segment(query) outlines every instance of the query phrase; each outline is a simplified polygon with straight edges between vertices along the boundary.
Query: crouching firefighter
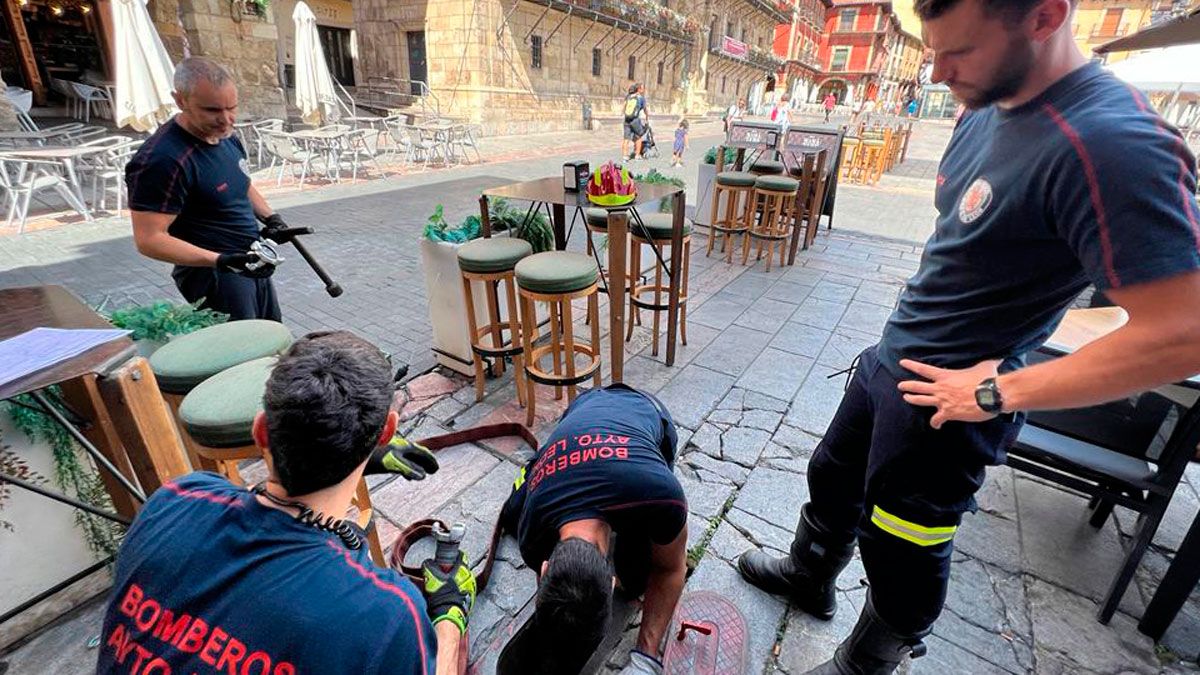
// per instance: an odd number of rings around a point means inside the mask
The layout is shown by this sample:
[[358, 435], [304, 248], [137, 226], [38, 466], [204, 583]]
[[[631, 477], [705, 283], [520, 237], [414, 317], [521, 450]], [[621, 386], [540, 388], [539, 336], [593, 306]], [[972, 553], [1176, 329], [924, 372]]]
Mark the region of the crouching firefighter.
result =
[[[669, 411], [654, 397], [619, 383], [581, 394], [565, 411], [558, 426], [519, 475], [500, 517], [504, 528], [516, 535], [524, 562], [540, 576], [533, 618], [504, 651], [521, 672], [548, 675], [576, 675], [602, 640], [608, 627], [615, 585], [629, 598], [644, 595], [643, 614], [636, 647], [631, 652], [625, 675], [659, 675], [662, 671], [661, 646], [684, 585], [686, 571], [687, 507], [684, 492], [672, 469], [678, 437]], [[507, 658], [501, 656], [501, 673]]]

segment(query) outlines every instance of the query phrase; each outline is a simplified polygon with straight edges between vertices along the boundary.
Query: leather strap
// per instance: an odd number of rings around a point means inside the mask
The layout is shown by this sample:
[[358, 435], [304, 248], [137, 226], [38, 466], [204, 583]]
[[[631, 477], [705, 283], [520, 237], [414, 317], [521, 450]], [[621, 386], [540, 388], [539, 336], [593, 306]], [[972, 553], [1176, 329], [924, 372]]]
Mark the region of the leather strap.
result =
[[[539, 445], [536, 436], [524, 425], [513, 421], [479, 426], [416, 441], [433, 452], [461, 444], [509, 436], [521, 437], [535, 452]], [[410, 524], [402, 530], [393, 547], [390, 562], [391, 567], [402, 572], [421, 588], [424, 583], [423, 572], [419, 566], [405, 566], [404, 560], [409, 549], [419, 540], [432, 535], [434, 524], [440, 524], [448, 529], [447, 525], [438, 519], [423, 519]], [[499, 517], [493, 529], [489, 546], [480, 572], [476, 574], [477, 593], [481, 593], [489, 581], [498, 547], [504, 531]]]

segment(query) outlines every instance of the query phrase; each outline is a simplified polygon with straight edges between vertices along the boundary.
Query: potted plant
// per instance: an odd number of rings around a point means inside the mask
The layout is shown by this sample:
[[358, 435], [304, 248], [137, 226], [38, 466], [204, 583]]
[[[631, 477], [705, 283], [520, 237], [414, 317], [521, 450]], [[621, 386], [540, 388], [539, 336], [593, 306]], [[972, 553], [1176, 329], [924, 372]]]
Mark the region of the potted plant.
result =
[[[444, 216], [444, 207], [439, 203], [429, 218], [423, 232], [420, 244], [436, 359], [441, 365], [471, 377], [474, 373], [469, 327], [466, 314], [466, 301], [457, 260], [457, 251], [460, 246], [482, 235], [479, 216], [471, 215], [457, 226], [451, 226]], [[539, 213], [527, 227], [518, 231], [524, 218], [524, 212], [509, 206], [505, 200], [494, 198], [489, 206], [489, 220], [495, 233], [513, 229], [515, 234], [529, 241], [535, 253], [553, 249], [553, 232], [546, 217]], [[482, 284], [473, 284], [473, 305], [478, 327], [488, 323], [486, 295]], [[500, 302], [499, 309], [502, 320], [507, 318], [506, 302]]]
[[176, 303], [165, 300], [160, 300], [147, 305], [136, 305], [112, 311], [107, 318], [115, 327], [131, 330], [133, 339], [141, 355], [148, 357], [158, 348], [174, 337], [228, 321], [228, 315], [211, 310], [198, 308], [202, 300], [195, 303]]
[[[653, 168], [645, 174], [633, 176], [634, 180], [640, 183], [655, 184], [663, 184], [670, 185], [682, 188], [686, 188], [686, 182], [681, 178], [666, 175]], [[665, 197], [660, 201], [659, 208], [659, 212], [671, 212], [672, 197]]]

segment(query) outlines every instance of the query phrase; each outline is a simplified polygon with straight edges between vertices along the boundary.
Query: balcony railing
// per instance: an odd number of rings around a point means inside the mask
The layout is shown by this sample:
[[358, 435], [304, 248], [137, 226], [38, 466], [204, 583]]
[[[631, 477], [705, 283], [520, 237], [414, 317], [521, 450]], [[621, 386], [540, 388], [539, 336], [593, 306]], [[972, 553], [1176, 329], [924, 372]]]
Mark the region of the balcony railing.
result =
[[709, 52], [716, 55], [736, 61], [740, 61], [772, 72], [777, 72], [786, 64], [785, 60], [777, 56], [773, 52], [754, 45], [746, 45], [746, 56], [736, 56], [721, 50], [721, 40], [716, 40], [714, 44], [709, 44]]
[[791, 16], [792, 8], [789, 3], [772, 0], [747, 0], [748, 3], [758, 8], [768, 14], [781, 23], [786, 23], [791, 21]]
[[1108, 27], [1101, 25], [1094, 26], [1089, 34], [1089, 38], [1101, 38], [1105, 39], [1121, 37], [1125, 35], [1129, 32], [1130, 28], [1129, 24], [1124, 24], [1114, 27]]
[[570, 11], [576, 16], [593, 19], [622, 28], [648, 32], [651, 36], [689, 44], [700, 29], [699, 23], [694, 19], [662, 5], [654, 0], [529, 0], [560, 11]]

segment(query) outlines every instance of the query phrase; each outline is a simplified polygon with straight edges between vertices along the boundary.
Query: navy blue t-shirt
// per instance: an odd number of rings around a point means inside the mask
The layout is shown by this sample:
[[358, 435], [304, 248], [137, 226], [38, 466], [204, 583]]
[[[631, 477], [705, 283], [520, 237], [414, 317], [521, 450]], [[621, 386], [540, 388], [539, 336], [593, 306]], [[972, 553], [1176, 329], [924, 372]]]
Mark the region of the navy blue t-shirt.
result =
[[213, 473], [193, 473], [163, 486], [149, 498], [127, 534], [117, 558], [112, 596], [101, 632], [97, 670], [99, 674], [183, 673], [199, 675], [234, 672], [240, 675], [294, 675], [306, 673], [390, 673], [432, 675], [435, 671], [435, 638], [420, 591], [397, 572], [373, 566], [366, 545], [353, 552], [336, 535], [301, 523], [282, 511], [262, 506], [247, 489], [237, 487]]
[[935, 200], [939, 214], [935, 231], [926, 245], [918, 272], [909, 282], [886, 326], [879, 348], [880, 361], [898, 378], [908, 378], [897, 361], [910, 358], [943, 367], [962, 368], [990, 358], [1006, 359], [1005, 370], [1022, 364], [1023, 355], [1044, 343], [1072, 301], [1090, 282], [1103, 291], [1154, 281], [1200, 268], [1200, 210], [1195, 199], [1196, 163], [1177, 130], [1162, 120], [1139, 92], [1092, 63], [1074, 71], [1022, 106], [1006, 111], [993, 106], [962, 116], [939, 167]]
[[619, 537], [644, 538], [662, 546], [674, 540], [686, 525], [687, 504], [683, 489], [672, 471], [677, 436], [673, 421], [665, 407], [651, 396], [620, 384], [581, 393], [563, 414], [559, 424], [518, 478], [518, 486], [505, 506], [505, 521], [515, 521], [517, 539], [524, 561], [530, 568], [538, 571], [559, 540], [558, 529], [569, 522], [587, 519], [604, 519]]
[[171, 235], [205, 249], [219, 253], [244, 253], [258, 237], [259, 228], [248, 194], [251, 183], [245, 150], [235, 135], [212, 145], [192, 135], [172, 119], [162, 126], [145, 142], [126, 167], [126, 182], [132, 210], [177, 215], [168, 230]]

